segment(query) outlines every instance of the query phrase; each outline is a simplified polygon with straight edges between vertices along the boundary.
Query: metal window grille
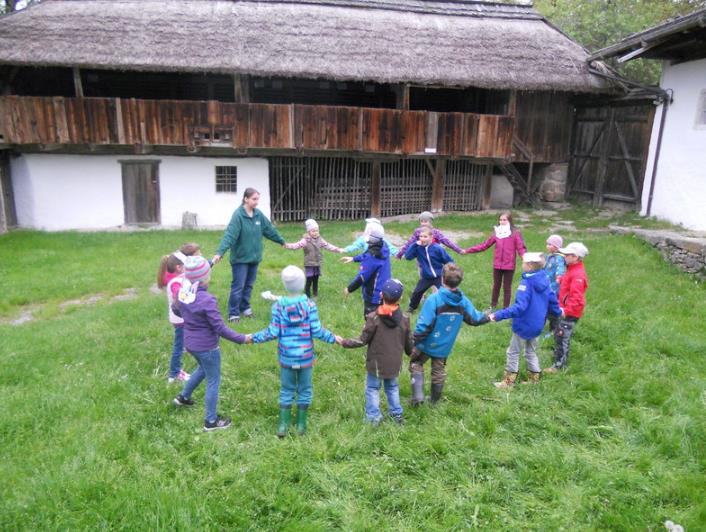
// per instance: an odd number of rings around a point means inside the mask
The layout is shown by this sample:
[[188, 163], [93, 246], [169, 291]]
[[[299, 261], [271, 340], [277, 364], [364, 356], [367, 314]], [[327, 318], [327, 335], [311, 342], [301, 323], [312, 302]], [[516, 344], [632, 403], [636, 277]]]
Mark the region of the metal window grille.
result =
[[235, 193], [237, 190], [237, 166], [215, 166], [215, 175], [216, 193]]

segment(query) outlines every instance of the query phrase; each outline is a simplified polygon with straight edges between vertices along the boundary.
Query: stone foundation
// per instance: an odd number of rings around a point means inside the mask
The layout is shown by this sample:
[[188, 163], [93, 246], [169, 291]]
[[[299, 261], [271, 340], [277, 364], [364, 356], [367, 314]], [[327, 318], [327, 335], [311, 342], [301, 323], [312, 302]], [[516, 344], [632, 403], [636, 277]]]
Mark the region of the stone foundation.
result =
[[534, 178], [540, 180], [541, 184], [539, 188], [539, 194], [542, 201], [549, 202], [563, 202], [565, 197], [568, 169], [568, 163], [556, 163], [536, 168]]

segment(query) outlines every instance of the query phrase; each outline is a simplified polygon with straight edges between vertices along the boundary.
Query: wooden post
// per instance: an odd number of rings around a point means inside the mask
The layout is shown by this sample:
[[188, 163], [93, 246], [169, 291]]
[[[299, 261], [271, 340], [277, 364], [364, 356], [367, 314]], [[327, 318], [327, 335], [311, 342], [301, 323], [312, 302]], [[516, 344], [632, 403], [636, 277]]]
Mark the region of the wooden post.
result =
[[[484, 177], [482, 187], [482, 198], [481, 207], [484, 211], [490, 208], [492, 188], [493, 164], [488, 164], [486, 174]], [[502, 164], [502, 161], [499, 162]]]
[[436, 160], [435, 170], [433, 174], [432, 185], [432, 197], [431, 206], [432, 212], [439, 212], [443, 211], [444, 195], [444, 185], [446, 169], [446, 160], [440, 158]]
[[250, 103], [250, 90], [249, 76], [245, 75], [235, 74], [234, 77], [234, 95], [235, 103]]
[[517, 90], [511, 90], [510, 92], [506, 114], [510, 116], [516, 116], [517, 112]]
[[381, 162], [375, 159], [372, 163], [371, 190], [371, 205], [370, 209], [372, 217], [381, 217]]
[[408, 84], [401, 84], [395, 86], [396, 102], [396, 109], [409, 110], [410, 106], [410, 88]]
[[73, 77], [75, 92], [76, 97], [80, 98], [84, 97], [84, 93], [81, 79], [80, 70], [78, 67], [73, 67]]

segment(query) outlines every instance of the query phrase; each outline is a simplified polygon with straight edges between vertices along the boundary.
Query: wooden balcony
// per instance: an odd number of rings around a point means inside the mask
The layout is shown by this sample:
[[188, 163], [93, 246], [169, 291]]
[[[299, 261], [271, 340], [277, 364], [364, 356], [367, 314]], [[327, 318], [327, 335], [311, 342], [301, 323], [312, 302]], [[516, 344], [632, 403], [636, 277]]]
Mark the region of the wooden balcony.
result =
[[266, 153], [270, 151], [302, 151], [466, 157], [509, 160], [512, 154], [513, 116], [508, 116], [349, 107], [284, 104], [239, 104], [210, 101], [139, 100], [133, 99], [2, 96], [0, 100], [0, 144], [7, 146], [31, 145], [54, 149], [88, 146], [92, 148], [116, 146], [174, 146], [192, 150], [199, 147], [229, 148], [241, 153]]

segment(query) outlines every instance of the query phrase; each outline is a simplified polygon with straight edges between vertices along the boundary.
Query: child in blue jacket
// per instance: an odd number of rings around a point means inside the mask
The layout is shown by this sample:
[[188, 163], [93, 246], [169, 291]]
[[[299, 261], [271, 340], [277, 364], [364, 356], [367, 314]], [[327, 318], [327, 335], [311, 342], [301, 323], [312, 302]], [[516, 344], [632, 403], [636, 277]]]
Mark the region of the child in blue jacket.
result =
[[296, 397], [297, 407], [297, 431], [301, 436], [306, 432], [308, 411], [312, 398], [312, 378], [313, 368], [316, 358], [313, 347], [313, 339], [317, 338], [328, 343], [335, 343], [336, 337], [321, 325], [316, 304], [303, 294], [306, 280], [304, 272], [300, 268], [291, 265], [284, 268], [281, 275], [284, 286], [288, 293], [273, 304], [271, 321], [269, 327], [252, 335], [252, 343], [261, 343], [276, 339], [279, 341], [278, 350], [281, 384], [279, 401], [280, 413], [277, 436], [281, 438], [286, 437], [291, 419], [291, 409]]
[[416, 258], [419, 268], [420, 278], [411, 296], [409, 306], [406, 312], [411, 313], [416, 310], [425, 292], [432, 286], [439, 288], [441, 284], [442, 270], [445, 264], [454, 262], [453, 260], [441, 245], [433, 242], [433, 233], [431, 228], [427, 227], [423, 227], [419, 229], [419, 240], [411, 245], [406, 251], [404, 255], [407, 260], [412, 260]]
[[463, 279], [463, 270], [454, 263], [448, 263], [443, 266], [442, 277], [442, 286], [437, 293], [430, 296], [423, 305], [415, 327], [414, 336], [415, 348], [410, 360], [410, 367], [412, 395], [411, 405], [415, 406], [424, 402], [424, 363], [431, 358], [431, 403], [435, 404], [440, 400], [447, 375], [445, 369], [446, 363], [462, 323], [475, 326], [489, 322], [488, 317], [477, 309], [458, 287]]
[[506, 366], [503, 379], [493, 384], [499, 388], [509, 388], [514, 386], [518, 374], [520, 353], [524, 351], [529, 373], [529, 382], [534, 383], [539, 382], [541, 370], [536, 352], [537, 340], [544, 326], [545, 319], [548, 312], [555, 316], [561, 316], [561, 311], [556, 294], [552, 291], [549, 278], [544, 271], [544, 258], [542, 253], [528, 253], [523, 254], [523, 272], [521, 281], [516, 293], [515, 303], [510, 307], [501, 310], [489, 316], [492, 321], [500, 321], [505, 319], [512, 318], [512, 338], [506, 353]]
[[344, 296], [347, 296], [361, 286], [364, 305], [363, 314], [364, 320], [370, 312], [374, 312], [382, 302], [381, 297], [382, 287], [387, 280], [391, 278], [390, 251], [384, 240], [384, 229], [379, 225], [372, 229], [368, 237], [368, 248], [366, 252], [353, 257], [344, 257], [340, 260], [345, 263], [356, 262], [360, 263], [359, 272], [344, 290]]

